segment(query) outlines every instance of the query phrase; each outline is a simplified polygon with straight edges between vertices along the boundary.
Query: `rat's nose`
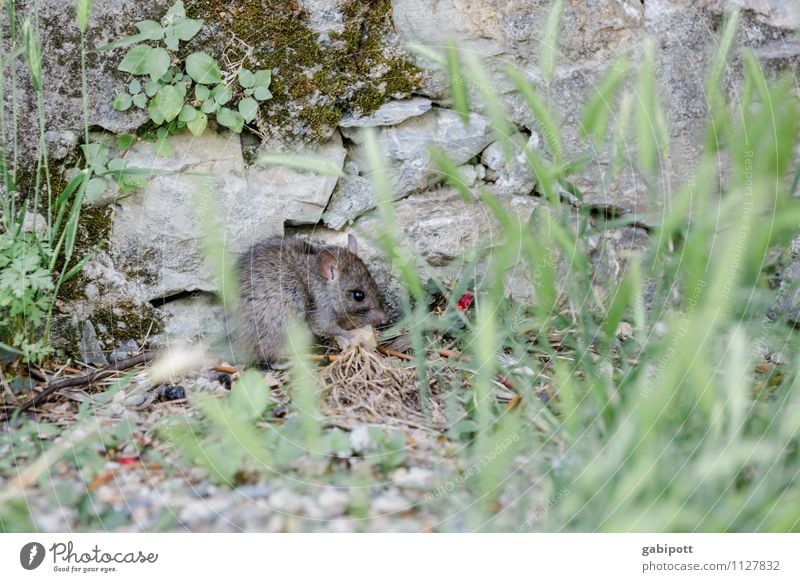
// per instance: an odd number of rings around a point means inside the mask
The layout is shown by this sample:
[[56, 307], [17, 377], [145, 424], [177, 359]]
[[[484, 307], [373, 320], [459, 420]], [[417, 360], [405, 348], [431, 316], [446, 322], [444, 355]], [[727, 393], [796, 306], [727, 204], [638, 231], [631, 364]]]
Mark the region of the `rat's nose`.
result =
[[388, 318], [385, 312], [381, 311], [379, 311], [374, 314], [374, 320], [377, 326], [378, 325], [384, 325], [388, 323]]

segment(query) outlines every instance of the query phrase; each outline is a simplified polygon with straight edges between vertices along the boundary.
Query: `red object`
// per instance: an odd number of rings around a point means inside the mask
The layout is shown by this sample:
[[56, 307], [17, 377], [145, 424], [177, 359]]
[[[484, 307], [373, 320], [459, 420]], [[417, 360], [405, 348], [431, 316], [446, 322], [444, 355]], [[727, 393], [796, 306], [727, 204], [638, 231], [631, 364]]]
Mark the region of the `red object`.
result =
[[468, 310], [471, 306], [474, 300], [474, 295], [470, 293], [466, 293], [460, 297], [457, 303], [457, 309], [463, 312], [464, 311]]
[[119, 457], [115, 460], [121, 465], [129, 465], [134, 464], [139, 462], [139, 458], [133, 457]]

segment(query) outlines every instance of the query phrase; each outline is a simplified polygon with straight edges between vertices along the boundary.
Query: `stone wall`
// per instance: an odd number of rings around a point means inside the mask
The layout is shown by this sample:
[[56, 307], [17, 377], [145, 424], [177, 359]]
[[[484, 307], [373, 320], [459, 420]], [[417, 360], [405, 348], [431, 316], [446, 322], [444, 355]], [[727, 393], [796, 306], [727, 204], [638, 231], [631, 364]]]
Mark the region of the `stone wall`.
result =
[[[540, 149], [542, 141], [522, 100], [500, 72], [511, 63], [544, 90], [538, 60], [539, 35], [549, 2], [538, 0], [393, 0], [389, 3], [348, 0], [304, 0], [280, 5], [312, 39], [311, 58], [259, 36], [248, 37], [253, 49], [273, 66], [277, 86], [288, 98], [269, 105], [270, 128], [265, 143], [210, 127], [200, 139], [187, 134], [171, 137], [172, 154], [157, 155], [152, 143], [141, 139], [126, 154], [129, 164], [168, 172], [152, 178], [145, 189], [105, 198], [108, 246], [91, 262], [63, 308], [63, 328], [90, 336], [86, 342], [107, 351], [127, 340], [142, 340], [143, 329], [155, 343], [195, 338], [222, 330], [222, 316], [211, 298], [216, 286], [203, 259], [196, 210], [199, 173], [215, 194], [230, 251], [236, 253], [267, 234], [293, 233], [342, 244], [350, 231], [360, 234], [362, 253], [394, 306], [398, 282], [372, 240], [381, 228], [368, 175], [360, 128], [374, 126], [388, 156], [398, 225], [416, 248], [429, 274], [454, 279], [465, 276], [465, 256], [478, 247], [485, 252], [503, 238], [499, 226], [482, 202], [467, 203], [442, 182], [427, 151], [434, 144], [456, 161], [469, 184], [486, 186], [518, 219], [525, 221], [542, 201], [522, 157], [507, 165], [493, 139], [490, 123], [478, 107], [466, 126], [451, 109], [445, 76], [423, 59], [403, 52], [404, 43], [415, 42], [438, 48], [451, 38], [483, 59], [517, 126], [514, 143]], [[603, 182], [608, 159], [598, 155], [577, 180], [587, 206], [631, 214], [641, 226], [654, 222], [698, 159], [705, 106], [703, 76], [715, 49], [724, 15], [736, 5], [744, 9], [737, 43], [752, 48], [770, 71], [795, 70], [800, 62], [800, 3], [793, 0], [574, 0], [565, 3], [554, 78], [548, 90], [561, 120], [567, 154], [581, 154], [577, 118], [602, 76], [621, 54], [638, 63], [647, 37], [655, 41], [660, 95], [667, 112], [672, 146], [657, 200], [648, 197], [635, 171], [626, 169], [618, 181]], [[42, 0], [40, 17], [46, 50], [47, 138], [57, 159], [71, 161], [82, 130], [76, 45], [78, 34], [70, 8], [55, 0]], [[146, 121], [141, 114], [115, 112], [109, 107], [114, 95], [124, 87], [124, 78], [114, 70], [119, 53], [92, 53], [89, 63], [90, 116], [93, 129], [111, 134], [134, 130]], [[187, 10], [207, 19], [208, 29], [198, 41], [213, 49], [233, 34], [250, 34], [237, 19], [274, 13], [274, 1], [232, 3], [187, 1]], [[162, 15], [171, 2], [132, 3], [109, 0], [95, 2], [88, 39], [93, 47], [130, 33], [135, 21]], [[339, 180], [249, 164], [256, 150], [275, 152], [296, 147], [300, 141], [344, 170]], [[646, 230], [628, 227], [591, 236], [588, 243], [600, 271], [616, 276], [627, 253], [646, 245]], [[534, 288], [524, 276], [509, 279], [509, 295], [524, 302], [534, 299]], [[20, 133], [21, 151], [30, 155], [37, 147], [31, 131]], [[742, 73], [734, 60], [726, 78], [734, 95]], [[19, 98], [22, 115], [34, 119], [29, 91]], [[261, 23], [278, 35], [280, 21]], [[299, 87], [296, 75], [312, 80]], [[336, 75], [347, 82], [328, 85]]]

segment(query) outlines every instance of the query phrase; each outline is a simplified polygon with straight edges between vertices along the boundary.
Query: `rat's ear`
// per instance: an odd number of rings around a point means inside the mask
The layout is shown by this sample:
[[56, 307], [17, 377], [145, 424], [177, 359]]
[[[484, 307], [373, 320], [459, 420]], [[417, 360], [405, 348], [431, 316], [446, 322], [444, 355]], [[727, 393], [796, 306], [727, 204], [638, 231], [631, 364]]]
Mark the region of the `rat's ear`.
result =
[[357, 252], [357, 242], [356, 237], [352, 234], [348, 234], [348, 249], [351, 253], [356, 254]]
[[331, 252], [327, 250], [322, 250], [319, 254], [317, 260], [317, 264], [320, 275], [326, 280], [330, 282], [337, 281], [339, 273], [338, 261], [335, 255]]

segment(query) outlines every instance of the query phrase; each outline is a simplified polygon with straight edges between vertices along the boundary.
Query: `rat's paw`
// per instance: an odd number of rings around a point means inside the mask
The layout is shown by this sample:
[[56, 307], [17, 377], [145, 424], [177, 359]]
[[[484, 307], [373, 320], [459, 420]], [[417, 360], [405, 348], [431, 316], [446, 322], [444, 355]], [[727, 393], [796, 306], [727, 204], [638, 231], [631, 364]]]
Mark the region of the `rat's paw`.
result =
[[334, 338], [338, 346], [343, 350], [358, 345], [364, 346], [373, 350], [377, 348], [377, 334], [375, 330], [372, 326], [367, 326], [347, 331], [348, 336], [336, 335]]

